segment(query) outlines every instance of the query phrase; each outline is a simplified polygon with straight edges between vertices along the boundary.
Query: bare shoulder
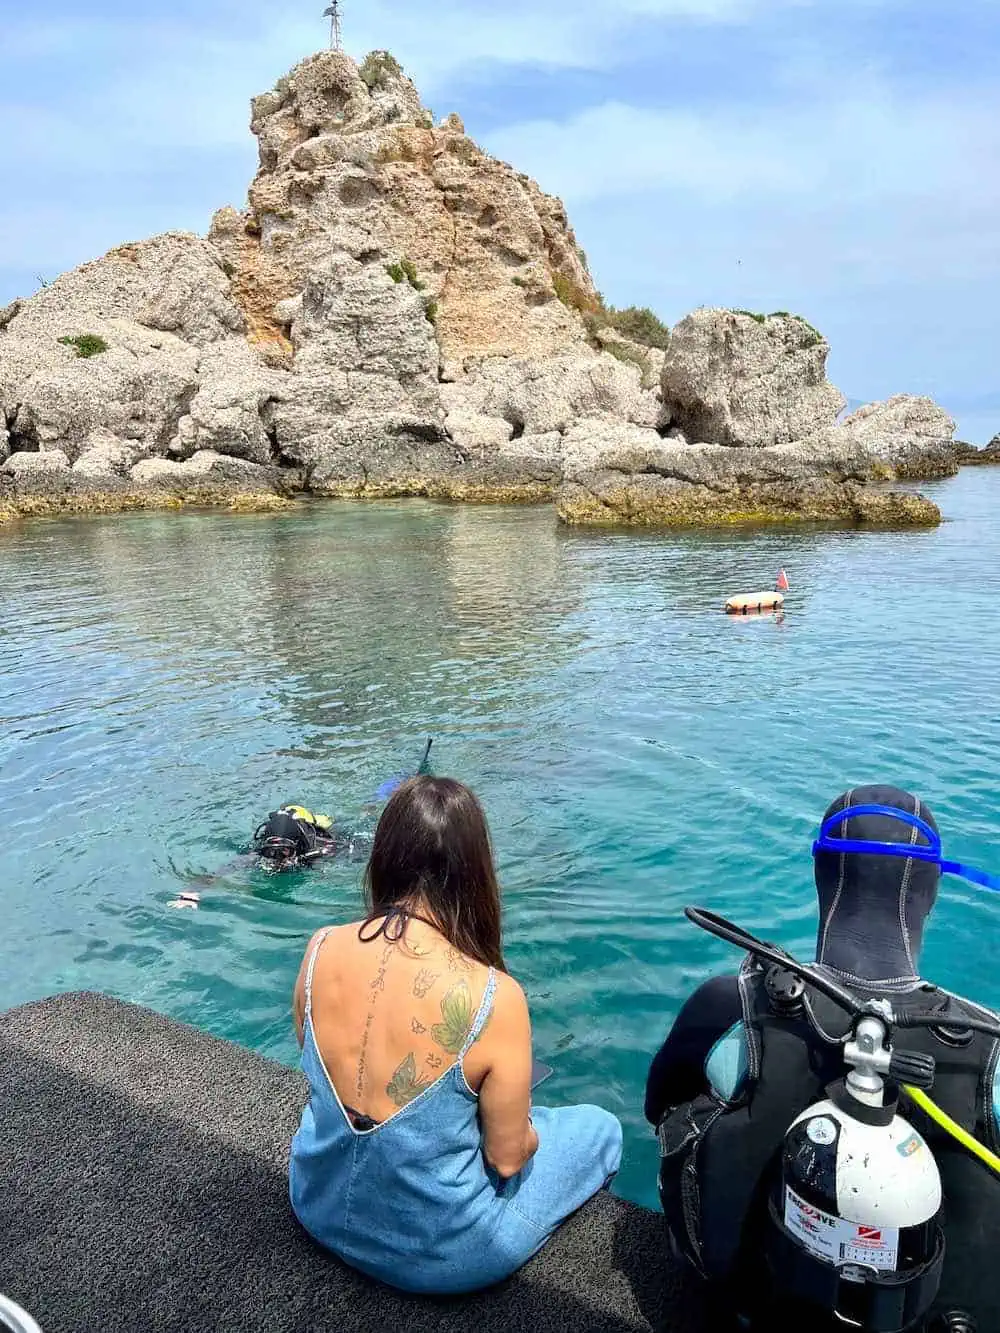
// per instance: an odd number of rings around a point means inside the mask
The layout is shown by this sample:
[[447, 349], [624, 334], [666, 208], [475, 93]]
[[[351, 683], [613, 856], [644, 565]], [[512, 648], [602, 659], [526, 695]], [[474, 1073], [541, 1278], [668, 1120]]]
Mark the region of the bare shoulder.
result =
[[496, 972], [496, 994], [497, 1002], [519, 1009], [528, 1007], [525, 993], [519, 982], [507, 973]]
[[320, 945], [327, 941], [333, 941], [344, 936], [345, 932], [350, 930], [351, 926], [335, 925], [330, 924], [319, 928], [313, 933], [305, 947], [302, 965], [304, 971]]
[[491, 1027], [506, 1028], [518, 1028], [530, 1021], [526, 995], [520, 984], [508, 974], [498, 972], [496, 976], [496, 987], [492, 1010]]

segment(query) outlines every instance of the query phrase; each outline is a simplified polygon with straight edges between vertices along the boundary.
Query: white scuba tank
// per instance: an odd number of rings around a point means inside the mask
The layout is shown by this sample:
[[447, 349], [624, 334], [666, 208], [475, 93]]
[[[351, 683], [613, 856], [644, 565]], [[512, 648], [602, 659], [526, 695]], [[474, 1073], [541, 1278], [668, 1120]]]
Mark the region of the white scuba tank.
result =
[[934, 1157], [921, 1135], [903, 1118], [895, 1114], [888, 1124], [866, 1124], [829, 1099], [811, 1107], [792, 1124], [786, 1134], [783, 1215], [784, 1225], [808, 1253], [836, 1266], [855, 1265], [882, 1272], [895, 1272], [900, 1265], [900, 1233], [932, 1221], [943, 1203], [940, 1176]]
[[886, 1077], [927, 1081], [934, 1073], [922, 1055], [891, 1051], [886, 1020], [874, 1012], [861, 1018], [844, 1049], [848, 1077], [793, 1122], [785, 1135], [779, 1180], [769, 1208], [773, 1226], [767, 1265], [778, 1290], [833, 1318], [834, 1325], [847, 1325], [867, 1333], [898, 1333], [921, 1326], [939, 1288], [944, 1252], [940, 1217], [942, 1190], [936, 1159], [921, 1135], [896, 1112], [895, 1094], [887, 1096]]

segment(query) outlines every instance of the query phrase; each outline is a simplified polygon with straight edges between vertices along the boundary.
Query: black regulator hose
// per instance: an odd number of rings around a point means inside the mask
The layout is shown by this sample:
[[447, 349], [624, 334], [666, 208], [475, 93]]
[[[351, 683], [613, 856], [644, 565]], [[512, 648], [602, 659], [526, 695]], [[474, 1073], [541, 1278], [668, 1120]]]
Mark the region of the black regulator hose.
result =
[[[870, 1012], [870, 1007], [815, 966], [800, 963], [779, 947], [759, 940], [741, 927], [706, 909], [687, 907], [684, 914], [693, 924], [755, 956], [782, 968], [798, 977], [855, 1017], [861, 1017]], [[1000, 1023], [964, 1014], [951, 1023], [942, 1013], [894, 1011], [891, 1021], [893, 1027], [903, 1029], [924, 1028], [973, 1030], [1000, 1039]]]
[[706, 909], [687, 907], [684, 914], [695, 925], [753, 955], [784, 969], [808, 983], [854, 1017], [862, 1017], [869, 1012], [869, 1008], [851, 992], [814, 966], [801, 963], [779, 947], [762, 942], [741, 927]]
[[977, 1031], [1000, 1039], [1000, 1022], [993, 1022], [964, 1015], [949, 1022], [946, 1016], [925, 1012], [893, 1013], [893, 1026], [900, 1028], [932, 1028], [944, 1031]]

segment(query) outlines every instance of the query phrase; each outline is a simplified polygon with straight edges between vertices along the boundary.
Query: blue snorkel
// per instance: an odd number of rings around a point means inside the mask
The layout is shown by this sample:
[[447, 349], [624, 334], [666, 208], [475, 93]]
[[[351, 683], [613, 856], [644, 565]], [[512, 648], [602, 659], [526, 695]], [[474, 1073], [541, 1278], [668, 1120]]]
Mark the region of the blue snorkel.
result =
[[[993, 892], [1000, 892], [1000, 877], [961, 863], [944, 859], [940, 835], [927, 822], [916, 815], [890, 806], [867, 804], [847, 807], [835, 813], [825, 820], [821, 827], [819, 836], [813, 843], [812, 851], [814, 858], [821, 850], [839, 854], [858, 853], [888, 856], [917, 860], [937, 865], [942, 873], [957, 876]], [[890, 843], [871, 840], [834, 837], [831, 832], [851, 818], [857, 816], [882, 816], [889, 817], [914, 829], [927, 840], [927, 845], [915, 843]]]
[[427, 742], [422, 758], [415, 772], [409, 772], [394, 775], [381, 785], [376, 792], [376, 800], [380, 802], [388, 801], [404, 782], [415, 776], [423, 775], [429, 772], [429, 758], [433, 743], [433, 738], [429, 738]]

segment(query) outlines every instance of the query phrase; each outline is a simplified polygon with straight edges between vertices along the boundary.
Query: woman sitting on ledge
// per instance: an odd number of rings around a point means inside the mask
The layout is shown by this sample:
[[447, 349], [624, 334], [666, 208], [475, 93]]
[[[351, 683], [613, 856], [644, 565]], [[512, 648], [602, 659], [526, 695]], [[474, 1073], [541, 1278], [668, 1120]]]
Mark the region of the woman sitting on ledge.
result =
[[392, 797], [379, 822], [365, 879], [370, 914], [364, 922], [321, 930], [309, 944], [296, 987], [294, 1009], [311, 1096], [291, 1149], [290, 1194], [293, 1211], [312, 1237], [357, 1269], [406, 1291], [445, 1294], [483, 1289], [512, 1274], [545, 1244], [558, 1225], [614, 1177], [620, 1163], [623, 1131], [614, 1115], [595, 1107], [531, 1108], [532, 1041], [527, 1001], [521, 988], [506, 972], [502, 956], [500, 899], [486, 819], [474, 793], [453, 780], [425, 776], [410, 780]]

